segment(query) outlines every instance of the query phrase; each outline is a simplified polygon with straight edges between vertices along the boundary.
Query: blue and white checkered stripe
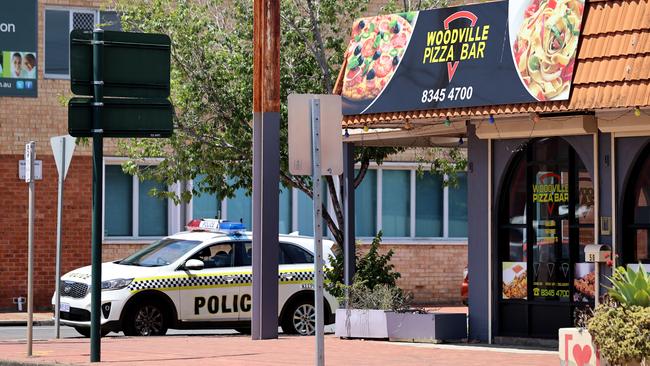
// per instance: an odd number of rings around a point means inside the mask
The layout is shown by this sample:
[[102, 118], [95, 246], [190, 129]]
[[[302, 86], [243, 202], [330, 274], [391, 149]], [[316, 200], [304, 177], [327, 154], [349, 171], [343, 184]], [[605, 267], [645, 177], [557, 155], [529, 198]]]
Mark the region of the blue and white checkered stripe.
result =
[[[252, 274], [248, 273], [240, 274], [221, 274], [209, 276], [186, 276], [146, 279], [139, 280], [135, 279], [128, 287], [129, 290], [133, 292], [151, 289], [167, 289], [203, 287], [223, 287], [237, 285], [250, 285], [252, 282]], [[282, 272], [279, 276], [279, 283], [291, 283], [307, 281], [312, 281], [314, 277], [313, 271]]]
[[189, 288], [196, 287], [223, 287], [246, 283], [252, 280], [252, 274], [239, 274], [237, 275], [224, 275], [202, 276], [188, 276], [164, 278], [145, 279], [141, 280], [136, 279], [127, 287], [132, 291], [139, 291], [149, 289]]

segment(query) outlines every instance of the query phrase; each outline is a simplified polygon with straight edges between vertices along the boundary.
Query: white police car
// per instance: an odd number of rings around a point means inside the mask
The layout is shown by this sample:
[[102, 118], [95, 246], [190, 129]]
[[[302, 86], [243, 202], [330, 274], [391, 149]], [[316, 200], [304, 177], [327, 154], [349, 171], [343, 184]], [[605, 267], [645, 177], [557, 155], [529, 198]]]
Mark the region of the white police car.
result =
[[[122, 331], [127, 335], [164, 335], [168, 329], [224, 328], [250, 332], [252, 297], [252, 249], [251, 232], [242, 232], [243, 224], [208, 219], [191, 221], [187, 230], [162, 239], [124, 259], [102, 264], [101, 331], [103, 335], [113, 331]], [[313, 281], [314, 242], [312, 238], [281, 234], [279, 261], [279, 321], [284, 333], [307, 335], [314, 334], [315, 320]], [[71, 271], [61, 277], [60, 323], [73, 327], [84, 336], [90, 336], [90, 287], [91, 267], [87, 266]], [[325, 324], [332, 324], [338, 303], [335, 298], [325, 292]], [[332, 241], [323, 240], [323, 257], [330, 258]]]

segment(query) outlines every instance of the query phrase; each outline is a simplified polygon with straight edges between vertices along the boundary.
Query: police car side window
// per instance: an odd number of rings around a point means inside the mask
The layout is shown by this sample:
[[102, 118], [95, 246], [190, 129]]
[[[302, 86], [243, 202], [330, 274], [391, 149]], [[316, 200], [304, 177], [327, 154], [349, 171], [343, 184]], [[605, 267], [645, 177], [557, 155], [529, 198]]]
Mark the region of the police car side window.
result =
[[[313, 263], [314, 259], [313, 255], [307, 251], [297, 246], [286, 243], [280, 243], [279, 258], [278, 264], [292, 264]], [[243, 260], [241, 262], [241, 266], [250, 266], [252, 263], [252, 243], [248, 242], [244, 244]]]
[[193, 256], [194, 259], [198, 259], [204, 261], [204, 268], [214, 268], [233, 267], [233, 243], [219, 243], [203, 249]]
[[304, 249], [292, 244], [284, 243], [280, 243], [281, 253], [280, 259], [282, 264], [294, 264], [313, 263], [314, 259], [313, 255]]

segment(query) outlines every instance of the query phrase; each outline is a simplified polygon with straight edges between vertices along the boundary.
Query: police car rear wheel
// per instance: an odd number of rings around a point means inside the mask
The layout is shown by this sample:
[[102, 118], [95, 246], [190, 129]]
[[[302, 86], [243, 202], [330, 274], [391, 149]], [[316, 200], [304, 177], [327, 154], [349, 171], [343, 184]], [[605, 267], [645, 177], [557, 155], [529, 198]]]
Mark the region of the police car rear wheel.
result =
[[315, 320], [316, 312], [313, 304], [313, 300], [309, 301], [296, 302], [292, 307], [283, 325], [284, 333], [306, 335], [313, 335], [315, 332]]
[[124, 330], [125, 334], [131, 336], [153, 336], [164, 335], [167, 331], [167, 327], [164, 310], [157, 305], [150, 303], [143, 303], [135, 307], [127, 319], [127, 325]]

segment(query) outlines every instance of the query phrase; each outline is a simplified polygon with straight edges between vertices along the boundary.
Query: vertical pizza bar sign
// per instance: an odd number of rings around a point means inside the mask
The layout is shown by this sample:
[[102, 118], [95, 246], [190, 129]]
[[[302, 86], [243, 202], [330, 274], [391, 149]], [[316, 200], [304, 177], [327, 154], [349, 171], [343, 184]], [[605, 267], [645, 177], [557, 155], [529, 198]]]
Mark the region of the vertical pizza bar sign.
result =
[[509, 0], [473, 5], [369, 17], [356, 20], [353, 24], [350, 42], [345, 54], [342, 90], [344, 114], [348, 115], [444, 108], [567, 100], [569, 96], [584, 8], [584, 0]]

